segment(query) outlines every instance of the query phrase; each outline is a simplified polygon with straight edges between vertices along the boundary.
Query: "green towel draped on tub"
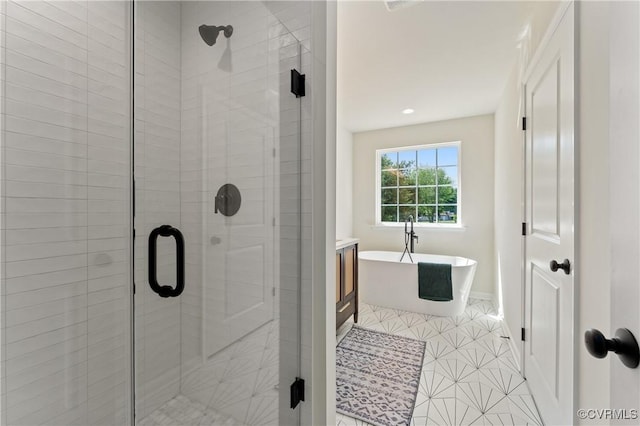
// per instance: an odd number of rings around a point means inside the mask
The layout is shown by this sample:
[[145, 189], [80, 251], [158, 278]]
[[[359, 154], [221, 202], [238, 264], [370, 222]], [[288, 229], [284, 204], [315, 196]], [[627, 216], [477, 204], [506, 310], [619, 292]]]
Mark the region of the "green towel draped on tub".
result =
[[451, 264], [443, 264], [419, 262], [418, 266], [419, 298], [435, 301], [449, 301], [453, 300], [452, 282], [451, 275]]

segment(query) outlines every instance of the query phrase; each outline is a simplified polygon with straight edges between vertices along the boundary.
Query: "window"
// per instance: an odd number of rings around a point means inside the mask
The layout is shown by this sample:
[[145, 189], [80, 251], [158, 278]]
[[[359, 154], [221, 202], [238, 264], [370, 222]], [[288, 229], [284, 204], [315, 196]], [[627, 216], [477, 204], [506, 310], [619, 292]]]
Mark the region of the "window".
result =
[[459, 224], [460, 210], [460, 172], [459, 168], [460, 142], [381, 150], [377, 150], [377, 222], [385, 224], [392, 223], [403, 223], [411, 214], [415, 222], [429, 224], [445, 224], [454, 225]]

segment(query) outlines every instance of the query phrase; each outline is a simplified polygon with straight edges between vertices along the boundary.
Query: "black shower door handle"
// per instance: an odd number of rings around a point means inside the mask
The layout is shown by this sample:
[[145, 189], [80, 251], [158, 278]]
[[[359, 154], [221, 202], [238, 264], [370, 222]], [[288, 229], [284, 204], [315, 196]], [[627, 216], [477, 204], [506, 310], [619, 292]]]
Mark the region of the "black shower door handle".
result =
[[[168, 225], [163, 225], [154, 229], [149, 235], [148, 250], [148, 267], [149, 283], [152, 290], [162, 297], [166, 298], [179, 296], [184, 291], [184, 279], [185, 275], [184, 262], [184, 239], [182, 234], [178, 229]], [[168, 285], [160, 285], [157, 280], [157, 240], [158, 236], [168, 237], [173, 236], [176, 242], [176, 267], [177, 271], [176, 278], [176, 286], [172, 287]]]

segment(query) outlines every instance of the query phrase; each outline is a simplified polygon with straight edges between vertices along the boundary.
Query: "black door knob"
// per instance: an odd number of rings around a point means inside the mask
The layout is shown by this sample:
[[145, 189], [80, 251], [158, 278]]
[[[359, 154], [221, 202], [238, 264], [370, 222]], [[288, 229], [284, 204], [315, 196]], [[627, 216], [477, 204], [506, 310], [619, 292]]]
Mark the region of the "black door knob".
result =
[[617, 328], [614, 339], [606, 339], [602, 333], [596, 329], [592, 329], [585, 332], [585, 344], [590, 354], [597, 358], [605, 358], [610, 350], [617, 354], [625, 366], [631, 368], [635, 368], [639, 365], [640, 359], [640, 350], [637, 341], [631, 332], [625, 328]]
[[559, 263], [555, 260], [550, 261], [550, 267], [551, 271], [555, 272], [559, 269], [565, 270], [564, 271], [566, 275], [570, 274], [570, 269], [571, 267], [570, 262], [568, 259], [564, 259], [563, 263]]

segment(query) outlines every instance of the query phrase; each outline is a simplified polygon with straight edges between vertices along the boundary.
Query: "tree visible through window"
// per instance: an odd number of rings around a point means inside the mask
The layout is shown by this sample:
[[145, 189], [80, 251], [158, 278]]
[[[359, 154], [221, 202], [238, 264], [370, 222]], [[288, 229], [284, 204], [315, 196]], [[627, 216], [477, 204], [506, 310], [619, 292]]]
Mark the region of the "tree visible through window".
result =
[[459, 143], [431, 147], [425, 146], [416, 148], [378, 151], [379, 170], [380, 176], [379, 197], [380, 221], [390, 223], [404, 222], [411, 214], [415, 222], [457, 224], [459, 203], [458, 194], [459, 179], [458, 160]]

